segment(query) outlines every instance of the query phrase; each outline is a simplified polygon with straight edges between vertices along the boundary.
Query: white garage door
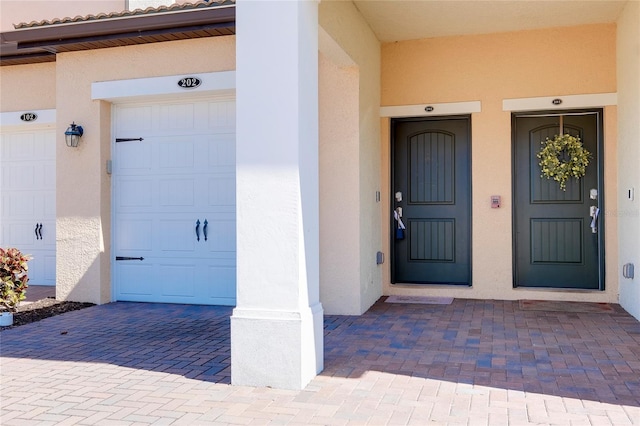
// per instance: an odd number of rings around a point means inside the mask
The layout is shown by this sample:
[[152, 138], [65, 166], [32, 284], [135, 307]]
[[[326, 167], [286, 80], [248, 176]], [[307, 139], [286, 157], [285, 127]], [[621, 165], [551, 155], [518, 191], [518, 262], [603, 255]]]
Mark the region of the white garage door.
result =
[[23, 253], [32, 255], [32, 259], [29, 263], [29, 285], [55, 285], [56, 262], [55, 203], [55, 144], [56, 138], [54, 129], [4, 131], [2, 130], [0, 144], [0, 246], [4, 248], [13, 247], [20, 249]]
[[114, 273], [115, 295], [116, 300], [198, 304], [235, 305], [236, 290], [235, 205], [235, 101], [231, 99], [118, 106], [115, 112], [115, 150], [113, 166], [114, 190]]

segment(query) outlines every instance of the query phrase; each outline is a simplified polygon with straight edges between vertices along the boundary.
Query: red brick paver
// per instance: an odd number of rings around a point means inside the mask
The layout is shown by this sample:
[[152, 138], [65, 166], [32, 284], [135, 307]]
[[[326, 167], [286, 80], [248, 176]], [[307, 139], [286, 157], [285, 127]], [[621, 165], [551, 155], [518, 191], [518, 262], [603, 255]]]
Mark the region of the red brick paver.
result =
[[222, 424], [417, 425], [640, 425], [640, 324], [617, 306], [614, 313], [577, 313], [522, 311], [514, 301], [455, 300], [451, 305], [422, 305], [377, 303], [363, 316], [326, 316], [325, 321], [325, 370], [301, 391], [229, 386], [229, 317], [232, 308], [156, 304], [114, 303], [72, 312], [0, 332], [0, 425], [60, 424], [103, 425], [218, 425]]

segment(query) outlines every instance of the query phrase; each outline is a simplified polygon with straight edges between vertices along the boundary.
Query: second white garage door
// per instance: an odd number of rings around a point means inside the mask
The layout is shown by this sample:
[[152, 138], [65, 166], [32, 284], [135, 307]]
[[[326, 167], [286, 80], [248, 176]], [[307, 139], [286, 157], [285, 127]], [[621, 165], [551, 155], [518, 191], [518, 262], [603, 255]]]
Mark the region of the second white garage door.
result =
[[114, 280], [116, 300], [176, 303], [234, 305], [236, 293], [235, 202], [235, 101], [223, 99], [118, 106], [115, 111], [115, 142], [113, 166], [114, 192]]
[[17, 129], [9, 130], [3, 128], [0, 134], [0, 247], [6, 248], [13, 247], [18, 248], [22, 253], [31, 255], [32, 259], [28, 264], [29, 285], [55, 285], [56, 271], [56, 193], [55, 186], [56, 174], [55, 145], [56, 139], [55, 130], [44, 125], [33, 129], [29, 126], [21, 126]]

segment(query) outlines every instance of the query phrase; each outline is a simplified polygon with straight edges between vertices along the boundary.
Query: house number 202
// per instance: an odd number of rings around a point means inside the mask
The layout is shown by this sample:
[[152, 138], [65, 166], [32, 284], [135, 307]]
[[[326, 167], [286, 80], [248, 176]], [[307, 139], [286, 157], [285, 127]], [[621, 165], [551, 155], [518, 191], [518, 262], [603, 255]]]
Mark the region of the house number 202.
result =
[[187, 77], [180, 79], [178, 82], [178, 86], [182, 88], [196, 88], [196, 87], [200, 86], [201, 82], [200, 78], [194, 77]]

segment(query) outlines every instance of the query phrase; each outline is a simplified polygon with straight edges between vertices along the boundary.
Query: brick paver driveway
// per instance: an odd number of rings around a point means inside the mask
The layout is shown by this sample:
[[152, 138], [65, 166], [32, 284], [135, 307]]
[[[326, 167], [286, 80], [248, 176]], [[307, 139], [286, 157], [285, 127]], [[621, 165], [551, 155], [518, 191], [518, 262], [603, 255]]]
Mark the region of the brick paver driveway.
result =
[[301, 391], [229, 386], [229, 318], [231, 308], [129, 303], [113, 303], [73, 312], [1, 332], [1, 412], [0, 424], [4, 426], [38, 424], [88, 424], [92, 425], [167, 424], [187, 425], [224, 424], [319, 424], [516, 425], [539, 424], [587, 425], [640, 425], [640, 323], [617, 307], [614, 313], [537, 312], [520, 310], [517, 302], [456, 300], [450, 305], [391, 304], [380, 301], [363, 316], [326, 316], [325, 321], [325, 371]]

